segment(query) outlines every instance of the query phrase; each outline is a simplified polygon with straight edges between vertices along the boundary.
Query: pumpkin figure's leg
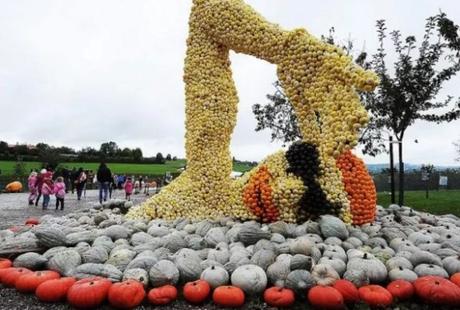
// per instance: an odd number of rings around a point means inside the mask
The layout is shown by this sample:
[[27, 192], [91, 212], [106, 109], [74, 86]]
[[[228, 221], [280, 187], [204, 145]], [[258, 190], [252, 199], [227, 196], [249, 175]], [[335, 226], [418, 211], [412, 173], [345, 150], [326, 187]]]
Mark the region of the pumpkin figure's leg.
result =
[[[177, 179], [141, 207], [130, 211], [130, 217], [162, 217], [170, 219], [183, 216], [196, 218], [215, 217], [222, 215], [249, 217], [242, 198], [244, 183], [231, 181], [232, 163], [229, 148], [231, 135], [235, 125], [238, 99], [230, 68], [229, 49], [252, 55], [278, 65], [279, 77], [295, 109], [304, 141], [317, 147], [321, 160], [318, 182], [331, 202], [344, 205], [348, 203], [333, 156], [337, 156], [343, 148], [356, 142], [356, 133], [360, 122], [365, 122], [365, 115], [354, 90], [355, 86], [362, 88], [371, 87], [375, 81], [363, 71], [354, 67], [349, 60], [333, 47], [315, 39], [305, 31], [286, 31], [274, 24], [269, 23], [241, 0], [194, 0], [191, 16], [184, 77], [186, 96], [186, 148], [187, 170]], [[356, 116], [353, 109], [359, 111]]]

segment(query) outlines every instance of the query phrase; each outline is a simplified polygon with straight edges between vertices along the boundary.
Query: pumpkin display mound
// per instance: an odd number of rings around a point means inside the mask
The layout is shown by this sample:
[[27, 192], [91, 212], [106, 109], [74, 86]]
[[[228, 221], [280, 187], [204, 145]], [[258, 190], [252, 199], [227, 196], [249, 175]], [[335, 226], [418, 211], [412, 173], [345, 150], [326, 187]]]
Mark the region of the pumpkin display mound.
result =
[[[388, 208], [377, 207], [374, 223], [362, 225], [349, 225], [336, 216], [324, 215], [315, 221], [309, 220], [299, 224], [284, 222], [264, 223], [226, 218], [211, 220], [193, 220], [184, 218], [168, 221], [163, 219], [133, 220], [111, 209], [85, 209], [59, 217], [43, 215], [34, 226], [24, 226], [15, 232], [0, 229], [0, 280], [4, 285], [0, 290], [0, 294], [15, 291], [14, 285], [21, 291], [30, 293], [20, 297], [29, 300], [36, 294], [39, 299], [47, 302], [66, 301], [67, 296], [72, 296], [70, 302], [76, 306], [87, 306], [72, 293], [75, 282], [81, 280], [80, 289], [83, 295], [89, 281], [103, 279], [100, 293], [92, 305], [112, 303], [124, 308], [141, 302], [146, 307], [162, 304], [167, 309], [187, 305], [212, 309], [218, 305], [240, 305], [244, 308], [258, 307], [262, 304], [284, 306], [294, 302], [292, 307], [305, 306], [309, 290], [321, 286], [335, 288], [335, 307], [365, 302], [372, 305], [394, 304], [444, 305], [452, 307], [460, 299], [459, 274], [460, 219], [451, 215], [434, 215], [391, 204]], [[138, 299], [116, 300], [124, 297], [114, 292], [123, 286], [116, 283], [136, 283], [128, 286], [138, 293]], [[311, 293], [312, 302], [319, 305], [328, 301], [323, 295], [331, 289], [322, 290], [318, 288]], [[449, 287], [450, 295], [443, 294], [442, 287]], [[42, 281], [43, 275], [49, 275], [52, 280]], [[432, 297], [425, 292], [434, 291]]]

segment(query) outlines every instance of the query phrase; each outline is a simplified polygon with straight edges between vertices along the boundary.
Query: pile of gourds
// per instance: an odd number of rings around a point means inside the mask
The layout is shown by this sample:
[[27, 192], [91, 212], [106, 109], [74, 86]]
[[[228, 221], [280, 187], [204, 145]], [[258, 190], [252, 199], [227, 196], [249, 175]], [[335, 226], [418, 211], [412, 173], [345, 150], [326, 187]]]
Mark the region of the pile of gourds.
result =
[[[186, 301], [194, 305], [199, 305], [210, 299], [218, 306], [236, 308], [244, 305], [247, 294], [261, 293], [265, 303], [272, 307], [291, 307], [296, 301], [296, 295], [305, 295], [312, 306], [322, 309], [344, 309], [348, 306], [360, 303], [364, 303], [372, 307], [388, 307], [396, 301], [401, 302], [409, 301], [416, 297], [424, 303], [436, 305], [460, 306], [460, 273], [453, 274], [449, 280], [438, 276], [423, 276], [412, 282], [405, 280], [395, 280], [384, 286], [374, 284], [358, 287], [352, 282], [341, 278], [322, 285], [307, 286], [297, 291], [283, 286], [266, 288], [267, 276], [251, 264], [238, 269], [232, 275], [232, 285], [221, 285], [217, 282], [225, 282], [229, 279], [222, 278], [222, 273], [214, 266], [201, 275], [201, 279], [186, 283], [182, 288], [182, 295]], [[170, 304], [178, 298], [178, 287], [168, 284], [153, 288], [146, 292], [146, 286], [141, 282], [131, 279], [116, 283], [106, 278], [100, 277], [91, 277], [78, 280], [72, 277], [62, 277], [56, 271], [32, 271], [28, 269], [12, 267], [12, 262], [7, 259], [0, 259], [0, 282], [3, 286], [16, 288], [18, 292], [26, 294], [35, 294], [40, 301], [49, 303], [66, 301], [75, 308], [86, 309], [99, 307], [106, 301], [116, 309], [131, 309], [141, 305], [146, 298], [151, 305], [158, 306]], [[249, 279], [257, 275], [264, 275], [260, 278]]]
[[[267, 21], [242, 0], [194, 0], [189, 22], [189, 34], [184, 72], [186, 107], [186, 148], [187, 169], [173, 182], [143, 205], [130, 211], [128, 217], [133, 218], [161, 218], [172, 220], [182, 217], [197, 219], [216, 219], [226, 216], [242, 219], [257, 219], [263, 221], [282, 220], [290, 222], [312, 218], [327, 213], [338, 215], [347, 223], [351, 223], [349, 203], [336, 160], [342, 153], [356, 145], [358, 132], [367, 123], [368, 117], [366, 111], [360, 102], [357, 90], [372, 91], [378, 83], [376, 75], [357, 66], [341, 49], [317, 39], [303, 29], [288, 31]], [[263, 185], [265, 196], [263, 203], [256, 202], [246, 193], [252, 191], [253, 178], [234, 181], [230, 178], [232, 163], [229, 149], [231, 134], [236, 123], [238, 97], [231, 73], [229, 50], [256, 56], [277, 65], [278, 77], [295, 111], [303, 143], [296, 154], [287, 154], [286, 159], [281, 159], [278, 154], [263, 161], [271, 175], [270, 186]], [[270, 167], [272, 163], [276, 170], [287, 164], [287, 159], [291, 173], [276, 174]], [[258, 174], [261, 167], [257, 167], [248, 174]]]

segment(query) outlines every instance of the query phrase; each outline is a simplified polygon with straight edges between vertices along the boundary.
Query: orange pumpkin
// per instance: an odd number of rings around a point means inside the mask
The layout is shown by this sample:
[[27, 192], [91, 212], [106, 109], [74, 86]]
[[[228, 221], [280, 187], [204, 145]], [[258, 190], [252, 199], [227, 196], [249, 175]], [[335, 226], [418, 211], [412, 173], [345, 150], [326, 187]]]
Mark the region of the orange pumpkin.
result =
[[22, 186], [21, 182], [17, 181], [15, 181], [8, 184], [7, 185], [5, 189], [8, 192], [12, 193], [16, 193], [21, 192], [23, 187]]
[[368, 285], [359, 288], [359, 295], [362, 301], [369, 305], [373, 307], [383, 307], [391, 305], [393, 301], [392, 294], [388, 290], [383, 287], [379, 285]]
[[202, 280], [197, 280], [195, 281], [186, 283], [183, 289], [183, 294], [185, 299], [191, 303], [196, 304], [197, 304], [201, 303], [205, 301], [209, 295], [211, 290], [210, 286], [206, 281]]
[[76, 308], [93, 308], [97, 307], [103, 303], [107, 297], [109, 290], [112, 285], [111, 281], [107, 279], [99, 277], [92, 277], [90, 278], [82, 279], [73, 284], [69, 289], [67, 293], [67, 299], [70, 305]]
[[344, 309], [344, 301], [343, 297], [340, 292], [336, 289], [332, 287], [328, 286], [315, 286], [309, 290], [308, 295], [308, 301], [315, 307], [322, 309], [334, 310], [339, 309]]
[[4, 273], [2, 274], [1, 281], [5, 287], [14, 287], [16, 282], [21, 276], [26, 274], [28, 273], [32, 273], [32, 271], [28, 269], [24, 268], [13, 268], [15, 267], [4, 269]]
[[431, 304], [450, 305], [460, 305], [460, 288], [456, 285], [448, 280], [438, 276], [425, 276], [419, 278], [413, 283], [416, 295], [426, 302]]
[[294, 292], [290, 289], [286, 288], [272, 287], [270, 288], [265, 290], [264, 295], [264, 300], [269, 306], [276, 307], [288, 307], [292, 305], [295, 301], [295, 297]]
[[404, 280], [399, 279], [401, 280], [397, 280], [393, 281], [387, 285], [387, 290], [391, 293], [393, 297], [399, 300], [407, 300], [411, 298], [413, 296], [414, 292], [414, 288], [411, 282]]
[[455, 284], [460, 287], [460, 272], [454, 274], [450, 277], [450, 281], [454, 283]]
[[18, 292], [25, 293], [34, 293], [38, 286], [42, 283], [48, 280], [56, 279], [60, 279], [60, 274], [54, 271], [35, 271], [37, 272], [28, 273], [21, 276], [16, 280], [15, 286]]
[[12, 265], [12, 264], [11, 260], [3, 258], [0, 258], [0, 269], [10, 268]]
[[111, 286], [108, 293], [108, 300], [111, 305], [116, 308], [123, 309], [129, 309], [134, 308], [141, 304], [144, 299], [146, 294], [143, 285], [139, 282], [135, 280], [127, 280], [120, 283], [116, 283]]
[[40, 224], [40, 221], [36, 218], [31, 217], [31, 218], [26, 219], [25, 224], [26, 225], [36, 225]]
[[36, 288], [35, 293], [37, 297], [40, 301], [47, 302], [58, 302], [64, 300], [70, 287], [76, 282], [76, 279], [72, 277], [64, 277], [59, 279], [49, 280], [42, 283]]
[[359, 292], [355, 285], [350, 281], [343, 279], [336, 281], [333, 286], [336, 289], [342, 294], [345, 303], [355, 303], [359, 302], [360, 298], [359, 297]]
[[220, 286], [215, 289], [213, 293], [213, 302], [218, 305], [224, 307], [231, 307], [233, 308], [240, 307], [244, 304], [245, 300], [245, 295], [243, 290], [238, 287], [232, 286]]
[[149, 293], [148, 294], [148, 299], [151, 304], [156, 305], [164, 305], [168, 304], [177, 299], [178, 292], [176, 288], [177, 287], [175, 287], [171, 285], [167, 285], [163, 286], [151, 289]]

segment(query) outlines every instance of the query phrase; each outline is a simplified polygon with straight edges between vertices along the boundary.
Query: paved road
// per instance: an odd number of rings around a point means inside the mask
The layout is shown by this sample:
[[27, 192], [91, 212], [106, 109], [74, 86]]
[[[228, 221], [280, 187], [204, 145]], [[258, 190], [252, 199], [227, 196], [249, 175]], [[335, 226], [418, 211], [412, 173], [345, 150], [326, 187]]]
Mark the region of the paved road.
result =
[[[86, 197], [83, 197], [81, 201], [77, 200], [76, 194], [67, 193], [65, 200], [65, 207], [64, 211], [55, 211], [55, 198], [52, 196], [48, 210], [43, 211], [40, 204], [42, 200], [41, 199], [38, 207], [32, 206], [28, 206], [28, 193], [10, 194], [0, 193], [0, 230], [3, 229], [8, 228], [14, 225], [19, 225], [23, 224], [25, 219], [29, 217], [39, 217], [45, 214], [50, 214], [58, 216], [75, 211], [76, 210], [90, 206], [93, 204], [98, 203], [98, 190], [87, 190]], [[133, 203], [138, 204], [147, 199], [148, 197], [142, 194], [132, 196]], [[111, 198], [124, 198], [124, 191], [116, 190]]]

